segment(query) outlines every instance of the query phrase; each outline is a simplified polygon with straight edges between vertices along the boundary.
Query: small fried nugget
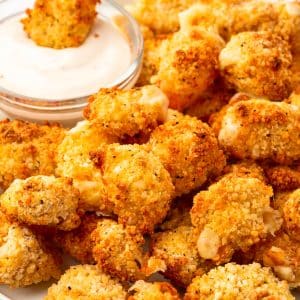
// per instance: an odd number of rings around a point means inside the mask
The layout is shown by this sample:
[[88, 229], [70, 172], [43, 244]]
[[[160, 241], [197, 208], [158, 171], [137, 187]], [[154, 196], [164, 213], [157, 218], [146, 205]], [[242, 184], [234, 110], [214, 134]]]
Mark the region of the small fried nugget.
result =
[[292, 91], [291, 82], [291, 76], [292, 56], [289, 44], [280, 37], [274, 34], [266, 32], [243, 32], [231, 37], [225, 48], [221, 52], [219, 58], [222, 75], [228, 86], [232, 87], [241, 92], [248, 93], [257, 97], [265, 97], [271, 100], [282, 100], [288, 97]]
[[237, 265], [233, 263], [230, 263], [226, 265], [217, 267], [201, 277], [195, 277], [192, 283], [188, 288], [184, 298], [186, 300], [211, 300], [216, 299], [223, 300], [236, 299], [234, 300], [255, 299], [276, 299], [293, 300], [294, 298], [290, 292], [287, 283], [276, 278], [269, 268], [261, 267], [261, 264], [256, 263], [249, 265]]
[[0, 196], [0, 208], [9, 218], [15, 221], [29, 225], [39, 225], [55, 227], [61, 230], [71, 230], [79, 226], [80, 222], [80, 218], [77, 213], [79, 198], [79, 191], [73, 187], [72, 179], [62, 178], [56, 178], [53, 176], [40, 176], [42, 175], [30, 177], [24, 180], [16, 179], [4, 193]]
[[80, 46], [86, 39], [93, 25], [96, 14], [96, 4], [101, 1], [97, 0], [70, 0], [66, 1], [56, 0], [36, 0], [33, 9], [29, 9], [26, 11], [27, 15], [22, 21], [25, 31], [28, 35], [37, 45], [47, 47], [58, 49]]
[[40, 125], [18, 120], [11, 121], [7, 120], [0, 121], [0, 188], [5, 189], [10, 185], [13, 180], [17, 178], [22, 179], [36, 175], [52, 175], [56, 166], [57, 147], [64, 137], [65, 133], [64, 129], [58, 125], [54, 124], [50, 125]]
[[164, 282], [146, 282], [142, 280], [138, 280], [140, 281], [135, 282], [133, 286], [131, 287], [130, 288], [128, 293], [129, 295], [128, 300], [158, 300], [156, 299], [165, 300], [178, 300], [180, 299], [179, 295], [177, 291], [170, 283]]
[[206, 124], [195, 118], [187, 116], [182, 116], [178, 118], [173, 118], [153, 131], [150, 138], [148, 146], [151, 152], [158, 157], [171, 176], [175, 188], [176, 196], [188, 193], [204, 184], [210, 178], [220, 175], [226, 163], [225, 157], [223, 153], [219, 148], [217, 140], [210, 127]]
[[170, 207], [171, 201], [174, 195], [174, 188], [171, 178], [169, 174], [157, 157], [150, 153], [144, 150], [144, 147], [140, 145], [125, 145], [114, 144], [104, 146], [92, 155], [93, 160], [95, 164], [102, 172], [103, 176], [103, 180], [106, 186], [108, 207], [110, 205], [111, 209], [118, 217], [119, 224], [136, 226], [137, 230], [143, 233], [149, 233], [153, 231], [155, 226], [163, 221]]
[[114, 89], [102, 89], [95, 95], [90, 98], [88, 107], [84, 110], [84, 116], [88, 119], [100, 124], [103, 128], [103, 129], [116, 136], [123, 138], [127, 136], [132, 137], [139, 135], [148, 136], [153, 129], [165, 122], [167, 115], [167, 111], [169, 102], [168, 99], [160, 89], [155, 86], [144, 86], [144, 87], [132, 89], [127, 91]]
[[145, 278], [143, 272], [143, 268], [146, 262], [142, 247], [143, 249], [144, 240], [142, 235], [136, 232], [134, 227], [129, 226], [125, 227], [112, 220], [105, 219], [98, 223], [96, 228], [92, 234], [92, 239], [95, 245], [93, 249], [93, 256], [99, 268], [112, 276], [119, 278], [122, 281], [134, 281]]
[[180, 226], [176, 228], [154, 234], [151, 241], [151, 251], [152, 257], [163, 261], [166, 266], [166, 270], [163, 272], [164, 276], [170, 279], [177, 285], [184, 287], [190, 284], [194, 276], [203, 274], [214, 265], [209, 262], [204, 262], [199, 256], [197, 250], [197, 237], [194, 235], [192, 226]]
[[117, 142], [117, 138], [104, 131], [101, 126], [89, 121], [80, 121], [75, 127], [68, 131], [64, 139], [58, 148], [58, 161], [56, 171], [57, 176], [72, 178], [74, 186], [80, 191], [80, 206], [83, 210], [92, 211], [97, 210], [104, 211], [107, 209], [103, 200], [105, 193], [105, 188], [102, 179], [101, 171], [97, 169], [90, 158], [90, 152], [95, 150], [103, 144], [107, 144]]
[[67, 231], [62, 231], [55, 233], [54, 239], [60, 247], [62, 247], [65, 252], [69, 254], [83, 264], [94, 264], [95, 262], [92, 252], [94, 245], [95, 245], [91, 237], [91, 234], [97, 227], [98, 222], [101, 222], [102, 218], [100, 218], [93, 214], [85, 214], [81, 219], [81, 223], [79, 227], [71, 231], [65, 232]]
[[217, 264], [229, 262], [234, 252], [238, 250], [247, 251], [249, 247], [258, 242], [269, 234], [273, 234], [280, 229], [282, 222], [280, 213], [270, 207], [270, 199], [273, 195], [272, 188], [257, 178], [232, 176], [225, 176], [216, 183], [210, 186], [207, 191], [202, 191], [194, 197], [194, 204], [191, 210], [191, 214], [192, 224], [196, 227], [195, 231], [198, 235], [197, 245], [199, 255], [205, 259], [211, 259]]
[[21, 287], [26, 286], [44, 281], [48, 281], [52, 278], [58, 279], [61, 275], [60, 266], [61, 259], [55, 251], [47, 247], [46, 243], [40, 236], [36, 235], [30, 230], [15, 223], [9, 223], [5, 216], [1, 212], [0, 217], [1, 228], [0, 237], [0, 283], [9, 285], [12, 287]]
[[291, 165], [291, 167], [285, 166], [270, 166], [272, 167], [266, 166], [268, 167], [264, 167], [264, 170], [268, 179], [269, 183], [272, 185], [275, 190], [280, 191], [287, 191], [296, 189], [300, 188], [300, 167], [293, 168]]
[[218, 135], [219, 144], [233, 157], [240, 159], [269, 160], [281, 164], [290, 164], [300, 159], [300, 140], [299, 136], [300, 130], [300, 107], [280, 102], [271, 102], [266, 100], [256, 99], [238, 102], [228, 107], [222, 118], [221, 128]]
[[88, 300], [98, 300], [102, 299], [117, 300], [126, 300], [126, 292], [117, 279], [113, 279], [95, 266], [91, 265], [79, 265], [72, 267], [65, 272], [57, 283], [52, 285], [48, 290], [48, 293], [44, 300]]
[[267, 267], [271, 267], [273, 271], [277, 276], [279, 278], [288, 282], [291, 288], [295, 288], [300, 286], [300, 242], [292, 239], [288, 234], [281, 230], [274, 236], [269, 237], [266, 241], [259, 243], [252, 248], [249, 252], [251, 251], [251, 255], [253, 255], [253, 260], [262, 264]]
[[151, 78], [151, 83], [157, 84], [168, 97], [170, 101], [170, 107], [181, 111], [192, 105], [197, 99], [213, 82], [216, 78], [218, 73], [218, 57], [222, 48], [224, 47], [224, 42], [220, 36], [214, 32], [201, 28], [188, 31], [181, 30], [162, 42], [160, 49], [160, 57], [162, 58], [159, 65], [158, 73]]

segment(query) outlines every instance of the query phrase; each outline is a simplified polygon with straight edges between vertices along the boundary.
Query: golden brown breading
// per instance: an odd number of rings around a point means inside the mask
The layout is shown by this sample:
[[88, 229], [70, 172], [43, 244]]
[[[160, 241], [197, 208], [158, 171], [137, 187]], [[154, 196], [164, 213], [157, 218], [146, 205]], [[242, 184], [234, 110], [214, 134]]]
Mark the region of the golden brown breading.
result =
[[107, 192], [107, 204], [118, 217], [118, 221], [122, 224], [136, 226], [138, 231], [143, 233], [152, 232], [156, 224], [161, 223], [165, 217], [169, 209], [171, 200], [174, 195], [174, 187], [169, 174], [157, 157], [152, 154], [145, 151], [141, 145], [125, 145], [113, 144], [104, 146], [96, 152], [93, 153], [93, 159], [97, 167], [102, 170], [103, 178], [103, 182], [105, 183]]
[[282, 224], [282, 220], [279, 212], [270, 207], [270, 199], [273, 195], [272, 188], [257, 178], [232, 176], [225, 176], [215, 184], [211, 185], [207, 191], [202, 191], [194, 197], [194, 204], [191, 213], [192, 224], [196, 227], [195, 233], [198, 234], [198, 239], [197, 244], [199, 255], [205, 259], [211, 259], [217, 264], [229, 262], [235, 250], [247, 251], [249, 247], [264, 238], [270, 233], [272, 234], [278, 230]]
[[218, 64], [218, 57], [221, 50], [224, 45], [224, 42], [219, 35], [215, 33], [202, 28], [198, 28], [190, 31], [181, 30], [162, 42], [160, 49], [160, 57], [162, 58], [159, 65], [159, 69], [157, 74], [151, 78], [151, 83], [157, 84], [166, 94], [169, 98], [170, 102], [170, 107], [181, 111], [194, 103], [197, 99], [213, 82], [217, 76]]
[[299, 188], [300, 188], [300, 167], [292, 168], [294, 167], [281, 166], [277, 166], [271, 167], [267, 166], [263, 168], [265, 172], [269, 182], [272, 185], [275, 190], [280, 191], [284, 191], [293, 190]]
[[59, 49], [63, 48], [80, 46], [86, 39], [93, 25], [96, 14], [96, 4], [101, 1], [97, 0], [70, 0], [66, 1], [56, 0], [36, 0], [33, 9], [29, 9], [26, 11], [27, 17], [22, 20], [24, 29], [28, 35], [37, 45], [47, 47]]
[[134, 227], [129, 226], [125, 227], [112, 220], [104, 219], [98, 223], [96, 228], [92, 234], [92, 239], [95, 245], [93, 249], [93, 256], [99, 268], [114, 277], [118, 278], [122, 281], [133, 281], [145, 278], [143, 272], [143, 268], [146, 262], [142, 249], [144, 242], [143, 236], [136, 232]]
[[243, 32], [231, 37], [225, 48], [221, 51], [219, 59], [222, 74], [227, 84], [241, 92], [245, 92], [258, 97], [265, 97], [274, 100], [282, 100], [289, 96], [292, 91], [291, 86], [291, 75], [292, 57], [289, 44], [278, 36], [274, 34], [266, 32]]
[[209, 262], [203, 262], [198, 255], [196, 242], [198, 238], [194, 235], [192, 226], [179, 226], [179, 227], [164, 232], [160, 232], [153, 235], [151, 243], [151, 251], [152, 257], [162, 260], [166, 264], [166, 269], [164, 273], [164, 276], [172, 280], [177, 285], [185, 287], [190, 284], [194, 276], [203, 274], [211, 268], [212, 264]]
[[57, 284], [53, 284], [48, 290], [48, 293], [44, 300], [93, 300], [107, 299], [112, 300], [126, 300], [126, 292], [118, 280], [112, 278], [104, 273], [95, 266], [91, 265], [77, 265], [79, 266], [74, 266], [67, 270], [60, 279]]
[[30, 230], [15, 223], [9, 223], [4, 215], [1, 212], [0, 217], [1, 228], [0, 245], [0, 283], [9, 285], [13, 287], [20, 287], [38, 283], [42, 281], [47, 281], [52, 278], [58, 279], [61, 273], [60, 268], [60, 258], [55, 251], [47, 247], [46, 244], [40, 236], [36, 235]]
[[144, 87], [128, 90], [106, 89], [102, 89], [96, 94], [90, 97], [88, 106], [84, 112], [85, 117], [91, 121], [92, 120], [102, 126], [104, 131], [119, 137], [119, 138], [123, 138], [127, 136], [132, 137], [139, 135], [148, 136], [153, 129], [165, 122], [167, 115], [167, 111], [169, 102], [168, 99], [160, 89], [155, 86], [144, 86]]
[[179, 28], [179, 22], [178, 13], [184, 10], [197, 0], [175, 0], [171, 1], [163, 0], [139, 0], [134, 2], [134, 4], [128, 7], [129, 10], [137, 20], [141, 24], [147, 26], [156, 33], [171, 33], [177, 31]]
[[24, 180], [16, 179], [4, 193], [0, 196], [0, 208], [9, 218], [15, 221], [29, 225], [39, 225], [55, 227], [61, 230], [71, 230], [79, 226], [80, 222], [80, 218], [77, 213], [79, 198], [79, 191], [73, 187], [72, 179], [62, 178], [56, 178], [53, 176], [38, 176], [30, 177]]
[[288, 281], [289, 285], [294, 288], [300, 286], [300, 242], [292, 239], [287, 234], [280, 230], [274, 237], [270, 237], [264, 242], [259, 243], [256, 245], [249, 251], [254, 260], [262, 264], [267, 267], [271, 267], [274, 272], [280, 279]]
[[40, 125], [23, 121], [16, 120], [12, 121], [4, 120], [0, 122], [0, 188], [5, 189], [8, 187], [15, 178], [24, 179], [30, 176], [39, 175], [53, 175], [56, 164], [56, 154], [58, 145], [64, 137], [65, 131], [63, 128], [56, 124], [50, 125]]
[[65, 232], [67, 231], [62, 231], [55, 233], [54, 238], [58, 245], [62, 247], [65, 252], [69, 254], [83, 264], [94, 264], [95, 262], [92, 254], [92, 250], [94, 246], [94, 242], [93, 242], [91, 237], [91, 233], [96, 229], [97, 225], [102, 219], [93, 214], [85, 214], [81, 219], [81, 223], [79, 227], [71, 231]]
[[153, 283], [142, 281], [144, 280], [138, 280], [129, 290], [129, 295], [128, 300], [158, 300], [156, 299], [163, 300], [178, 300], [180, 299], [179, 295], [177, 291], [170, 283], [164, 282], [151, 282]]
[[226, 163], [224, 154], [219, 148], [217, 140], [208, 125], [195, 118], [187, 116], [182, 116], [178, 118], [173, 118], [157, 128], [152, 133], [149, 142], [149, 148], [155, 156], [159, 157], [162, 163], [171, 175], [177, 196], [188, 193], [204, 184], [207, 179], [219, 175]]
[[92, 122], [86, 121], [81, 121], [72, 129], [67, 132], [66, 136], [58, 148], [58, 161], [56, 173], [59, 176], [72, 178], [74, 186], [80, 191], [80, 207], [86, 210], [106, 210], [106, 208], [103, 199], [103, 195], [105, 195], [105, 189], [102, 180], [101, 172], [96, 168], [90, 158], [90, 152], [95, 150], [103, 144], [105, 144], [117, 142], [117, 138], [103, 131], [102, 127]]
[[215, 299], [224, 300], [236, 299], [234, 300], [253, 299], [272, 299], [277, 300], [282, 299], [289, 300], [293, 300], [294, 298], [290, 292], [287, 284], [285, 281], [281, 281], [274, 276], [269, 268], [264, 268], [256, 263], [249, 265], [238, 265], [231, 263], [224, 266], [220, 266], [201, 277], [196, 277], [188, 288], [184, 298], [186, 300], [211, 300]]
[[299, 137], [300, 127], [300, 108], [294, 105], [290, 105], [282, 102], [278, 103], [265, 100], [253, 99], [254, 100], [241, 101], [229, 106], [223, 116], [222, 120], [221, 129], [218, 136], [219, 141], [221, 145], [231, 156], [242, 159], [270, 160], [282, 164], [290, 164], [300, 159], [300, 141]]

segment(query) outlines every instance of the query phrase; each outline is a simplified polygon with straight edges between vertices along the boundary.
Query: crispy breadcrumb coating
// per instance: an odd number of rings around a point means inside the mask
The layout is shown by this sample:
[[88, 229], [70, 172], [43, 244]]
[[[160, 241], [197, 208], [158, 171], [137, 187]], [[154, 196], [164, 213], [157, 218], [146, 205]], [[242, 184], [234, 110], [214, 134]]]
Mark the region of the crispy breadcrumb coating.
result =
[[221, 125], [221, 129], [218, 136], [219, 141], [222, 147], [232, 156], [241, 159], [270, 160], [282, 164], [290, 164], [300, 159], [300, 140], [299, 136], [300, 130], [300, 108], [294, 105], [290, 105], [282, 102], [278, 103], [265, 100], [255, 99], [251, 100], [238, 102], [229, 107], [223, 116]]
[[117, 279], [113, 279], [95, 266], [91, 265], [77, 265], [79, 266], [74, 266], [67, 270], [60, 279], [57, 284], [53, 284], [48, 290], [48, 293], [44, 300], [93, 300], [126, 300], [126, 293], [124, 289]]
[[170, 283], [164, 282], [151, 282], [153, 283], [142, 281], [144, 280], [138, 280], [129, 290], [129, 295], [128, 300], [158, 300], [156, 299], [165, 300], [178, 300], [180, 299], [179, 295], [177, 291]]
[[266, 32], [243, 32], [231, 37], [225, 48], [221, 52], [219, 57], [222, 74], [227, 84], [241, 92], [245, 92], [258, 97], [265, 97], [274, 100], [282, 100], [289, 96], [291, 92], [291, 75], [292, 57], [289, 44], [278, 36], [274, 34]]
[[272, 167], [266, 166], [268, 167], [264, 167], [265, 172], [269, 182], [273, 187], [275, 190], [280, 191], [284, 191], [293, 190], [299, 188], [300, 188], [300, 167], [296, 168], [284, 166], [276, 166]]
[[47, 247], [45, 241], [40, 236], [36, 235], [30, 230], [15, 223], [9, 223], [2, 213], [0, 215], [1, 228], [0, 245], [0, 283], [9, 285], [12, 287], [20, 287], [38, 283], [43, 281], [47, 281], [52, 278], [58, 279], [61, 273], [60, 268], [60, 259], [55, 251]]
[[235, 250], [247, 251], [249, 247], [264, 238], [270, 233], [272, 234], [278, 230], [282, 223], [280, 213], [270, 207], [270, 199], [273, 195], [272, 188], [257, 178], [232, 176], [226, 176], [214, 184], [206, 191], [202, 191], [194, 197], [194, 204], [191, 213], [192, 224], [196, 227], [195, 233], [199, 234], [197, 243], [198, 251], [200, 256], [205, 259], [212, 259], [217, 264], [229, 262]]
[[275, 237], [270, 237], [264, 242], [259, 243], [250, 250], [254, 260], [262, 264], [267, 267], [271, 267], [273, 271], [279, 279], [285, 280], [289, 283], [290, 287], [294, 288], [300, 286], [300, 242], [295, 240], [291, 239], [291, 237], [284, 232], [280, 230]]
[[93, 214], [85, 214], [81, 219], [81, 223], [79, 227], [73, 230], [68, 232], [64, 231], [57, 232], [54, 237], [55, 240], [59, 246], [63, 248], [64, 252], [69, 254], [83, 264], [94, 264], [95, 262], [92, 252], [94, 245], [94, 243], [91, 237], [91, 233], [96, 229], [97, 225], [102, 219]]
[[90, 97], [88, 106], [84, 112], [85, 117], [98, 123], [103, 127], [103, 130], [118, 137], [123, 138], [127, 136], [132, 137], [138, 135], [143, 135], [148, 136], [151, 131], [159, 125], [165, 122], [169, 103], [168, 99], [160, 89], [155, 86], [143, 86], [145, 87], [132, 89], [127, 91], [114, 89], [102, 89], [96, 94]]
[[167, 231], [154, 234], [151, 241], [151, 252], [152, 256], [165, 262], [166, 266], [165, 272], [163, 272], [164, 276], [172, 280], [177, 285], [185, 287], [190, 284], [194, 276], [203, 274], [211, 268], [212, 264], [208, 262], [207, 263], [203, 262], [198, 255], [197, 248], [197, 237], [194, 235], [192, 226], [180, 226], [178, 227]]
[[72, 179], [62, 178], [56, 178], [53, 176], [33, 176], [24, 180], [16, 179], [4, 193], [0, 196], [0, 209], [11, 219], [29, 225], [39, 225], [55, 227], [61, 230], [71, 230], [79, 226], [80, 222], [80, 218], [77, 213], [79, 198], [79, 191], [73, 187]]
[[93, 25], [96, 14], [96, 4], [101, 1], [97, 0], [70, 0], [66, 1], [56, 0], [36, 0], [33, 9], [29, 9], [26, 11], [27, 15], [22, 21], [25, 30], [28, 35], [37, 45], [51, 48], [60, 49], [70, 47], [78, 47], [85, 41]]
[[256, 263], [249, 265], [238, 265], [231, 263], [224, 266], [220, 266], [201, 277], [196, 277], [188, 288], [184, 298], [186, 300], [211, 300], [216, 299], [223, 300], [236, 299], [234, 300], [253, 299], [270, 299], [279, 300], [281, 299], [290, 300], [294, 299], [289, 290], [287, 283], [276, 278], [268, 268], [261, 267], [260, 264]]
[[17, 178], [22, 179], [36, 175], [53, 175], [56, 165], [57, 146], [65, 136], [65, 130], [57, 124], [47, 125], [40, 125], [18, 120], [11, 121], [7, 120], [4, 120], [0, 122], [0, 188], [5, 189], [10, 185], [13, 180]]
[[138, 230], [143, 233], [152, 232], [156, 224], [161, 223], [165, 217], [170, 207], [170, 203], [174, 195], [174, 187], [169, 174], [157, 157], [143, 149], [143, 146], [137, 145], [125, 145], [114, 144], [104, 146], [92, 155], [95, 164], [102, 172], [103, 176], [103, 180], [106, 186], [108, 207], [110, 205], [113, 212], [118, 216], [118, 220], [121, 224], [129, 226], [129, 225], [136, 226]]
[[142, 269], [146, 262], [142, 249], [144, 242], [143, 236], [135, 232], [135, 228], [130, 226], [125, 227], [112, 220], [106, 219], [98, 223], [96, 228], [92, 234], [92, 239], [95, 245], [93, 249], [93, 256], [99, 268], [109, 274], [120, 279], [122, 281], [134, 281], [145, 277]]
[[226, 163], [224, 154], [219, 148], [217, 140], [208, 125], [195, 118], [187, 116], [182, 116], [178, 118], [172, 118], [164, 124], [155, 129], [151, 135], [149, 142], [149, 148], [154, 155], [158, 157], [171, 176], [177, 196], [188, 193], [204, 184], [210, 178], [219, 175]]
[[217, 78], [218, 62], [218, 57], [220, 52], [224, 45], [224, 42], [218, 34], [201, 28], [188, 31], [181, 30], [162, 42], [160, 49], [160, 57], [162, 58], [159, 65], [159, 69], [157, 74], [151, 78], [151, 83], [157, 84], [166, 94], [169, 98], [170, 102], [170, 107], [181, 111], [194, 103], [197, 99], [213, 82]]
[[80, 191], [80, 207], [86, 210], [106, 210], [102, 195], [105, 195], [105, 189], [102, 180], [101, 172], [95, 167], [90, 157], [90, 152], [95, 150], [103, 144], [105, 144], [117, 142], [117, 138], [104, 131], [101, 126], [89, 121], [81, 121], [73, 128], [67, 132], [66, 136], [58, 148], [58, 162], [56, 171], [56, 175], [64, 177], [72, 178], [74, 186]]

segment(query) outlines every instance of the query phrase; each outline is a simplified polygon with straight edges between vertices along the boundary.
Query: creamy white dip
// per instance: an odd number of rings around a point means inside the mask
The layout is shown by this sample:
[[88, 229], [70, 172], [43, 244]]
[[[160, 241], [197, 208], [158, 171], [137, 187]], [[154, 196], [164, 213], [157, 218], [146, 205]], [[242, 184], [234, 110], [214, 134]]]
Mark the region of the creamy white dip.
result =
[[98, 18], [87, 40], [79, 47], [59, 50], [38, 46], [30, 39], [29, 39], [24, 31], [20, 20], [23, 16], [19, 15], [8, 19], [0, 24], [0, 87], [24, 96], [38, 98], [53, 100], [59, 100], [87, 96], [98, 91], [100, 87], [107, 87], [117, 79], [129, 66], [131, 62], [131, 52], [129, 43], [119, 30], [111, 24]]

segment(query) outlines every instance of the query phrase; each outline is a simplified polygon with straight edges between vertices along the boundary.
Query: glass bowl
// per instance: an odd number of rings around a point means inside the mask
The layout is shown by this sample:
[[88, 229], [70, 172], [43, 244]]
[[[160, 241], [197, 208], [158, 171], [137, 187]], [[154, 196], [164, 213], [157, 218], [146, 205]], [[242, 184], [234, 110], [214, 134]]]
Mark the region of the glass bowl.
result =
[[[39, 122], [47, 121], [54, 122], [59, 122], [67, 126], [73, 124], [82, 118], [82, 109], [86, 106], [89, 95], [82, 97], [68, 99], [56, 100], [42, 99], [27, 97], [23, 95], [14, 93], [13, 91], [7, 90], [0, 86], [0, 109], [4, 111], [9, 117], [22, 119]], [[126, 71], [108, 85], [104, 86], [99, 86], [99, 88], [110, 88], [129, 89], [134, 85], [138, 78], [142, 66], [143, 46], [143, 38], [137, 23], [131, 15], [121, 6], [113, 0], [102, 0], [97, 9], [99, 17], [117, 27], [128, 40], [131, 48], [132, 58], [131, 63]], [[34, 0], [23, 1], [17, 0], [0, 0], [0, 23], [11, 17], [24, 13], [25, 9], [33, 6]]]

